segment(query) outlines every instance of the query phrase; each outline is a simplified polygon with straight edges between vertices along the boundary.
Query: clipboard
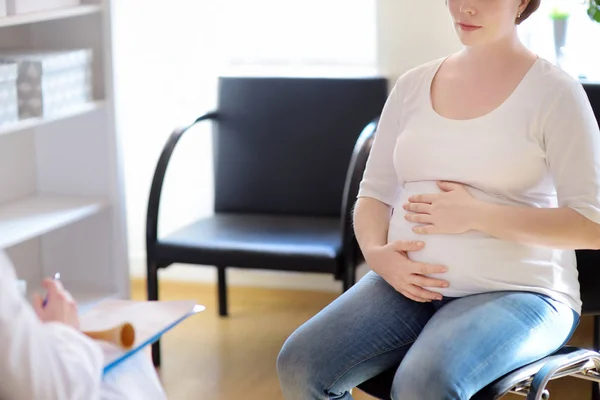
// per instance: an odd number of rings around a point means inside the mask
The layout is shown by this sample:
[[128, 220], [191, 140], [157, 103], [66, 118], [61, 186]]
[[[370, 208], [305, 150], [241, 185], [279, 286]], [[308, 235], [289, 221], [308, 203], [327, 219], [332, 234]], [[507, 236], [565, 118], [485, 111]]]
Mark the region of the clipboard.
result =
[[193, 301], [140, 301], [113, 299], [109, 299], [101, 302], [89, 309], [80, 316], [80, 327], [82, 331], [90, 331], [107, 329], [128, 321], [134, 326], [136, 337], [132, 348], [125, 350], [105, 342], [101, 343], [105, 358], [105, 363], [103, 373], [106, 374], [115, 367], [131, 356], [160, 339], [161, 336], [191, 316], [205, 310], [205, 307]]

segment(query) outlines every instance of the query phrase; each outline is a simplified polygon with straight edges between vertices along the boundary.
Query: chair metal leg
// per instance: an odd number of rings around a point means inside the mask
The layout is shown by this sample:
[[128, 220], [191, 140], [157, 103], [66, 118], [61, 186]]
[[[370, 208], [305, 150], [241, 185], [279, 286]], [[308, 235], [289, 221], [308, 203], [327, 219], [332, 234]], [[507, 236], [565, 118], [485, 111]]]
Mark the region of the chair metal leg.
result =
[[[600, 348], [600, 316], [595, 314], [594, 319], [593, 327], [594, 345], [594, 350], [599, 352]], [[592, 389], [591, 400], [600, 400], [600, 383], [594, 382], [592, 384]]]
[[158, 300], [158, 265], [148, 260], [147, 267], [147, 296], [149, 301], [153, 301]]
[[[147, 296], [149, 301], [154, 301], [158, 300], [158, 265], [149, 260], [147, 263]], [[152, 357], [154, 366], [159, 367], [161, 363], [160, 350], [160, 341], [156, 341], [152, 346]]]
[[345, 273], [343, 279], [343, 290], [344, 292], [348, 290], [355, 284], [356, 276], [356, 265], [353, 263], [347, 263], [345, 270]]
[[227, 316], [227, 295], [226, 272], [226, 267], [222, 266], [217, 266], [218, 276], [218, 293], [219, 315], [222, 316]]

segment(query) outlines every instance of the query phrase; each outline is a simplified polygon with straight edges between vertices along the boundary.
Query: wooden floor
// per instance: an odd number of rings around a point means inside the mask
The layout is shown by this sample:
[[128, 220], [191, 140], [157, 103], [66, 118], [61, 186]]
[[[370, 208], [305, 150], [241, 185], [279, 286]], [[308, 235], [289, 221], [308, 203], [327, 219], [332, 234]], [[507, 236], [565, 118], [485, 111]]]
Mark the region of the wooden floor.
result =
[[[318, 292], [231, 287], [229, 291], [230, 301], [230, 317], [218, 318], [216, 310], [216, 291], [212, 285], [162, 281], [160, 287], [160, 299], [167, 300], [192, 299], [206, 306], [207, 310], [191, 318], [172, 330], [163, 338], [162, 347], [163, 360], [160, 375], [170, 400], [198, 399], [209, 400], [273, 400], [282, 399], [277, 378], [275, 363], [278, 352], [287, 337], [292, 331], [334, 299], [335, 294]], [[590, 382], [570, 378], [553, 381], [549, 387], [552, 400], [589, 400]], [[591, 346], [591, 319], [585, 316], [570, 343], [579, 346]], [[132, 284], [132, 296], [136, 299], [145, 300], [145, 281], [135, 280]], [[373, 398], [355, 390], [354, 400], [367, 400]], [[504, 398], [516, 400], [524, 397], [512, 395]]]

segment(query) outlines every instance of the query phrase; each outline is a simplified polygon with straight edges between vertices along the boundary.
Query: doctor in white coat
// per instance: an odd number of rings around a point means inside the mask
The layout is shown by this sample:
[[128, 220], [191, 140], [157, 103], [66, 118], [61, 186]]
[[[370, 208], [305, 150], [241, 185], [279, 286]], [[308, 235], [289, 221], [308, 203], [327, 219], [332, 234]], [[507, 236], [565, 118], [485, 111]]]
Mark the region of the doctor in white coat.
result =
[[43, 284], [48, 293], [48, 303], [42, 308], [42, 299], [39, 295], [33, 298], [33, 308], [19, 291], [13, 266], [4, 252], [0, 250], [0, 400], [70, 400], [133, 399], [162, 400], [166, 397], [150, 358], [142, 352], [126, 361], [103, 377], [103, 353], [99, 344], [81, 333], [79, 329], [79, 321], [75, 302], [59, 282], [47, 279]]

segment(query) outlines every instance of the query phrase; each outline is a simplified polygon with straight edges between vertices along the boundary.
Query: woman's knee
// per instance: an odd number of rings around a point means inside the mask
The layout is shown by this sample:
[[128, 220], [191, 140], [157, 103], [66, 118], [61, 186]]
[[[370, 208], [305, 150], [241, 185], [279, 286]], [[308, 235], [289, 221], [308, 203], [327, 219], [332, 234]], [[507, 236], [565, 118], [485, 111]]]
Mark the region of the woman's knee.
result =
[[[351, 289], [335, 300], [291, 334], [282, 347], [277, 358], [277, 369], [282, 385], [292, 382], [305, 381], [313, 382], [315, 378], [322, 380], [333, 379], [336, 371], [336, 366], [332, 365], [333, 361], [352, 342], [348, 340], [346, 345], [340, 343], [340, 336], [336, 330], [341, 329], [349, 329], [352, 325], [351, 317], [360, 303], [364, 309], [370, 305], [362, 300], [375, 290], [382, 279], [372, 274], [365, 277]], [[329, 384], [333, 382], [323, 382]]]
[[285, 342], [280, 351], [277, 358], [277, 370], [280, 381], [284, 382], [288, 380], [289, 378], [294, 376], [294, 370], [298, 370], [298, 363], [296, 359], [299, 349], [294, 338], [293, 333]]
[[319, 374], [317, 368], [319, 364], [319, 360], [311, 355], [315, 353], [313, 348], [315, 339], [308, 337], [307, 332], [300, 329], [292, 334], [286, 341], [282, 347], [277, 358], [277, 371], [281, 386], [284, 391], [293, 391], [297, 392], [316, 382]]
[[391, 396], [393, 400], [465, 400], [470, 398], [471, 394], [465, 392], [459, 376], [453, 372], [452, 367], [441, 363], [436, 363], [435, 360], [422, 360], [418, 363], [400, 367], [394, 378]]

